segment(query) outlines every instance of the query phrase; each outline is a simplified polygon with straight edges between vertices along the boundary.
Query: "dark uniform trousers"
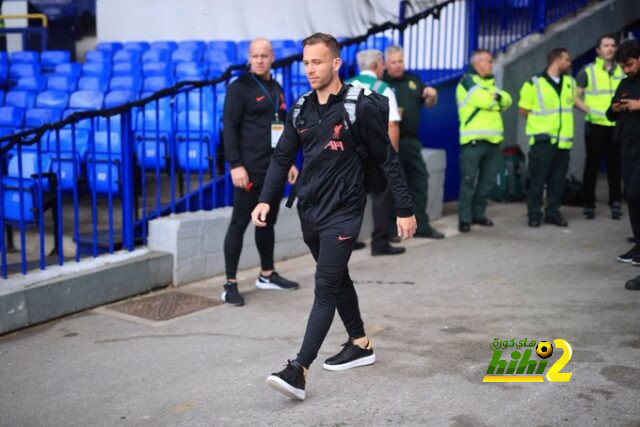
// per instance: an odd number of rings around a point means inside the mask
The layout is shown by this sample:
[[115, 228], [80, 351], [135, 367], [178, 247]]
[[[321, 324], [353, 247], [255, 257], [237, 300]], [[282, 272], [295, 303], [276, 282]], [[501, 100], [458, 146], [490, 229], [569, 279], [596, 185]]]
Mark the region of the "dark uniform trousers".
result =
[[496, 182], [496, 177], [502, 157], [501, 152], [501, 144], [495, 144], [487, 141], [480, 140], [467, 143], [461, 146], [460, 157], [460, 164], [461, 182], [459, 198], [459, 222], [471, 223], [472, 219], [484, 219], [487, 202], [487, 198], [494, 187]]
[[[234, 191], [234, 202], [232, 216], [224, 242], [225, 267], [227, 279], [235, 279], [240, 256], [242, 250], [244, 234], [251, 218], [251, 213], [258, 203], [258, 198], [263, 186], [265, 174], [249, 172], [249, 178], [253, 185], [249, 192], [235, 186]], [[274, 270], [274, 246], [275, 242], [274, 229], [279, 209], [279, 204], [273, 204], [267, 218], [267, 227], [255, 227], [255, 242], [260, 256], [262, 271]]]
[[303, 366], [308, 368], [315, 358], [329, 330], [335, 314], [336, 308], [348, 333], [350, 338], [355, 339], [365, 336], [364, 328], [360, 313], [357, 295], [347, 267], [362, 221], [362, 213], [358, 216], [344, 217], [339, 221], [318, 229], [312, 228], [301, 216], [301, 225], [304, 241], [309, 248], [316, 262], [314, 301], [308, 321], [304, 339], [296, 360]]
[[565, 186], [566, 176], [568, 171], [570, 150], [566, 149], [559, 149], [557, 145], [544, 140], [542, 141], [537, 141], [530, 147], [529, 158], [529, 163], [530, 185], [527, 198], [528, 212], [529, 219], [536, 220], [540, 220], [542, 216], [543, 196], [544, 189], [546, 184], [547, 205], [545, 211], [545, 218], [554, 219], [560, 216], [559, 210], [562, 202], [562, 196]]
[[583, 176], [583, 186], [584, 206], [588, 208], [595, 208], [595, 197], [596, 183], [600, 165], [604, 154], [606, 151], [607, 163], [607, 174], [609, 190], [609, 206], [613, 203], [621, 201], [621, 146], [620, 142], [615, 140], [613, 136], [614, 127], [608, 126], [595, 125], [587, 122], [585, 126], [586, 159]]
[[640, 158], [627, 158], [622, 160], [622, 173], [625, 184], [625, 193], [629, 208], [629, 217], [636, 244], [636, 248], [640, 248]]
[[422, 233], [430, 230], [430, 220], [427, 213], [428, 191], [428, 179], [429, 177], [426, 165], [422, 156], [422, 143], [416, 138], [408, 137], [400, 138], [398, 156], [404, 171], [409, 192], [414, 205], [414, 211], [417, 222], [417, 233]]

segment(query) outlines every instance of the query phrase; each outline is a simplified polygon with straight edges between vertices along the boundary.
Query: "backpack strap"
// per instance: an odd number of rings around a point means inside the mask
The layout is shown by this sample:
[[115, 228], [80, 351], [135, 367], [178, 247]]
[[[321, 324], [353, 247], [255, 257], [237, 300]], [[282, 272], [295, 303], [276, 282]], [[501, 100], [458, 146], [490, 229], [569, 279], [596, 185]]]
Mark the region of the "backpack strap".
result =
[[297, 128], [297, 120], [307, 97], [312, 93], [312, 91], [308, 91], [299, 97], [295, 104], [293, 108], [292, 115], [292, 122], [293, 126]]

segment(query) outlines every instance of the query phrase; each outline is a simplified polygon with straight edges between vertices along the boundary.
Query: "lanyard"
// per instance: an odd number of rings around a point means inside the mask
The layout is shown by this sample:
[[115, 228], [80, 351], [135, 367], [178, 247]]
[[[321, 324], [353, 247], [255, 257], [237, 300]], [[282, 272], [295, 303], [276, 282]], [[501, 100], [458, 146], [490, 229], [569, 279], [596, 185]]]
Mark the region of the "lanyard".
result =
[[252, 73], [250, 73], [253, 79], [258, 85], [264, 93], [270, 102], [273, 106], [275, 121], [278, 121], [278, 104], [279, 98], [278, 89], [276, 89], [276, 96], [275, 100], [264, 84]]

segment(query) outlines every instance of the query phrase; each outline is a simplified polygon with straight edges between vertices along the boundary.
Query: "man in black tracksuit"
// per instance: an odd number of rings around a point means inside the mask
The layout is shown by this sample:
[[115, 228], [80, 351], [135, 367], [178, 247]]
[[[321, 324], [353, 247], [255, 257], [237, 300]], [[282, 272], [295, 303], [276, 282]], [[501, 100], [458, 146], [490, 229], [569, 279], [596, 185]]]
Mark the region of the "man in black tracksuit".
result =
[[[625, 192], [629, 208], [629, 217], [635, 241], [634, 247], [628, 252], [618, 257], [619, 261], [629, 263], [636, 266], [640, 266], [640, 46], [636, 40], [629, 40], [622, 44], [617, 53], [617, 59], [627, 77], [622, 80], [615, 93], [610, 107], [607, 112], [607, 118], [612, 121], [617, 121], [613, 136], [621, 143], [622, 173], [625, 185]], [[626, 288], [632, 290], [640, 290], [640, 276], [626, 282]]]
[[[332, 323], [336, 307], [350, 337], [341, 352], [325, 361], [323, 368], [330, 370], [342, 370], [374, 363], [375, 357], [371, 344], [366, 336], [358, 305], [358, 300], [347, 266], [355, 240], [359, 232], [366, 202], [365, 177], [362, 159], [355, 151], [357, 144], [345, 116], [345, 98], [350, 87], [343, 84], [337, 75], [341, 64], [338, 42], [331, 35], [317, 33], [304, 40], [303, 60], [308, 80], [314, 91], [307, 96], [294, 123], [295, 107], [285, 122], [285, 130], [272, 157], [258, 205], [251, 215], [256, 226], [266, 226], [271, 206], [278, 203], [286, 174], [299, 148], [303, 149], [304, 161], [301, 175], [297, 184], [298, 208], [303, 237], [316, 261], [315, 296], [304, 339], [296, 360], [289, 362], [284, 370], [268, 377], [267, 384], [291, 397], [302, 400], [305, 396], [306, 371], [314, 359]], [[398, 215], [398, 232], [408, 239], [415, 233], [416, 225], [412, 203], [400, 164], [389, 140], [387, 131], [388, 123], [373, 100], [363, 94], [358, 101], [353, 126], [357, 127], [361, 142], [367, 145], [369, 152], [384, 171], [393, 194]]]
[[[251, 44], [249, 50], [249, 70], [228, 86], [225, 100], [223, 116], [223, 133], [225, 156], [230, 165], [232, 181], [235, 188], [233, 212], [224, 242], [225, 267], [227, 280], [221, 297], [225, 302], [239, 306], [244, 305], [244, 299], [237, 289], [236, 274], [242, 247], [244, 233], [249, 223], [251, 212], [258, 203], [258, 199], [273, 150], [272, 135], [272, 127], [282, 128], [286, 113], [286, 109], [282, 87], [271, 76], [271, 65], [275, 57], [270, 42], [265, 39], [256, 39]], [[278, 205], [274, 205], [268, 227], [255, 229], [256, 244], [261, 260], [261, 272], [256, 282], [256, 286], [261, 289], [296, 289], [298, 284], [284, 278], [274, 271], [273, 253], [274, 249], [274, 227], [278, 211]], [[294, 182], [298, 173], [294, 165], [290, 167], [289, 182]]]

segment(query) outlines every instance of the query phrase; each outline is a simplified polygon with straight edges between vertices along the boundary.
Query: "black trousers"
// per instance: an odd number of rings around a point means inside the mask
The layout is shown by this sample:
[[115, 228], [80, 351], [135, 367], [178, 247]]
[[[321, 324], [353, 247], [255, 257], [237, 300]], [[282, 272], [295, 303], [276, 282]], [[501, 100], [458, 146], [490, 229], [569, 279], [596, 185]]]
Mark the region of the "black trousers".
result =
[[629, 218], [636, 244], [636, 248], [640, 248], [640, 158], [633, 159], [622, 159], [622, 173], [625, 184], [625, 193], [629, 208]]
[[540, 220], [542, 216], [543, 198], [544, 190], [546, 184], [547, 205], [545, 209], [545, 216], [548, 218], [557, 218], [560, 214], [560, 209], [569, 162], [569, 154], [570, 150], [563, 149], [559, 149], [556, 144], [541, 141], [534, 144], [530, 147], [529, 158], [529, 163], [530, 185], [527, 198], [528, 212], [529, 219], [536, 220]]
[[613, 137], [613, 127], [596, 125], [586, 122], [585, 127], [586, 159], [583, 176], [583, 192], [584, 206], [587, 208], [595, 208], [595, 197], [596, 183], [600, 164], [606, 152], [607, 166], [607, 174], [609, 190], [609, 204], [621, 202], [621, 145], [619, 141], [615, 141]]
[[362, 212], [359, 216], [353, 217], [319, 229], [314, 229], [301, 218], [303, 238], [310, 250], [316, 262], [314, 302], [308, 320], [304, 338], [296, 360], [303, 366], [308, 368], [315, 359], [320, 348], [332, 324], [336, 308], [349, 335], [353, 340], [365, 336], [364, 328], [360, 313], [357, 295], [347, 267], [362, 221]]
[[[234, 193], [234, 202], [232, 216], [224, 241], [225, 266], [227, 279], [235, 279], [243, 244], [243, 237], [251, 218], [251, 213], [257, 204], [259, 195], [263, 186], [265, 174], [249, 173], [249, 178], [253, 185], [250, 191], [235, 187]], [[255, 227], [255, 241], [261, 260], [262, 270], [274, 270], [273, 254], [275, 241], [274, 228], [279, 209], [279, 204], [273, 204], [268, 215], [266, 227]]]
[[389, 224], [396, 224], [393, 219], [394, 213], [394, 200], [389, 186], [382, 192], [372, 195], [372, 210], [373, 222], [372, 241], [371, 245], [373, 250], [383, 249], [389, 245], [391, 228]]

